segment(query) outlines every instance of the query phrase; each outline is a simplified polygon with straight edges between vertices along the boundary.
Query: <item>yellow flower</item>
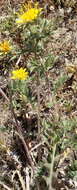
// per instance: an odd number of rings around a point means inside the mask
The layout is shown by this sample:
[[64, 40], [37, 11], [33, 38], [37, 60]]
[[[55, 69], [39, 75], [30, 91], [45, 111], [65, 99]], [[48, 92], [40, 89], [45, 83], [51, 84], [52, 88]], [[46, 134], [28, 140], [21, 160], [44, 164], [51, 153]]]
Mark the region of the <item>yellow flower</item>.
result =
[[20, 69], [14, 70], [12, 72], [12, 78], [11, 76], [12, 79], [25, 80], [28, 78], [28, 71], [27, 73], [25, 68], [24, 70], [22, 67]]
[[11, 48], [10, 43], [6, 40], [0, 43], [0, 51], [6, 54], [11, 50]]
[[27, 23], [32, 21], [36, 19], [41, 11], [42, 9], [43, 8], [38, 8], [38, 4], [37, 2], [34, 6], [34, 8], [30, 2], [29, 1], [28, 5], [26, 4], [20, 9], [20, 13], [18, 13], [18, 19], [16, 19], [16, 23], [21, 24]]

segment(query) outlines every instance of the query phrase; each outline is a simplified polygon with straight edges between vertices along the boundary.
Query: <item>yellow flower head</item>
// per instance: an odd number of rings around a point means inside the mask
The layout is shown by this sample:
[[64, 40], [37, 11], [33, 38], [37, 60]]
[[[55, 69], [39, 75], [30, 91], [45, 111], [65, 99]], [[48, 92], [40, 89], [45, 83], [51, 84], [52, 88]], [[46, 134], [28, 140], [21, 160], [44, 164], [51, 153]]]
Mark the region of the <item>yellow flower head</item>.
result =
[[25, 68], [24, 70], [22, 67], [19, 69], [13, 70], [12, 73], [12, 78], [11, 76], [12, 79], [25, 80], [28, 78], [28, 71], [27, 73]]
[[6, 54], [11, 50], [11, 48], [10, 43], [6, 40], [0, 43], [0, 51]]
[[29, 2], [29, 3], [24, 5], [20, 10], [20, 13], [18, 13], [18, 19], [16, 19], [16, 23], [21, 24], [27, 23], [32, 21], [36, 19], [41, 11], [42, 9], [43, 8], [38, 8], [38, 3], [37, 3], [33, 6], [31, 2]]

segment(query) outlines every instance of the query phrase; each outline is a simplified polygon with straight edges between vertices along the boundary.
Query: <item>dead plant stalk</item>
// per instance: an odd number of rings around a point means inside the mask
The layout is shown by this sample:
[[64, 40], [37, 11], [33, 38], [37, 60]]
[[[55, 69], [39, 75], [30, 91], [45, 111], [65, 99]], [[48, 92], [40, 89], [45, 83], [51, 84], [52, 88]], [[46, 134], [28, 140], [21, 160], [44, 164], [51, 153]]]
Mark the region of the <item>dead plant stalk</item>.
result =
[[12, 103], [12, 95], [10, 92], [10, 100], [1, 88], [0, 87], [0, 92], [3, 97], [7, 100], [10, 105], [12, 115], [15, 121], [15, 125], [17, 132], [17, 133], [19, 137], [22, 142], [25, 152], [26, 153], [30, 164], [34, 172], [34, 168], [32, 160], [28, 149], [27, 145], [25, 141], [22, 133], [22, 129], [17, 119], [17, 117], [14, 111], [14, 109]]

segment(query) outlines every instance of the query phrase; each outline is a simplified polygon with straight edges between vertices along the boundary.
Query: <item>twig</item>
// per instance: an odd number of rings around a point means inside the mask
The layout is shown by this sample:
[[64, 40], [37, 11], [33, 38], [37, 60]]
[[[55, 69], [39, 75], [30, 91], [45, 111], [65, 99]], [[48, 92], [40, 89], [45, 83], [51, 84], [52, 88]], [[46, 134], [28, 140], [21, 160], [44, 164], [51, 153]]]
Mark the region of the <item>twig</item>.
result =
[[6, 185], [2, 182], [0, 180], [0, 185], [2, 185], [5, 189], [9, 190], [13, 190], [11, 189]]
[[30, 177], [29, 176], [29, 168], [26, 168], [26, 190], [30, 190], [30, 186], [29, 181]]
[[29, 152], [27, 145], [22, 135], [22, 134], [16, 132], [16, 133], [19, 137], [23, 144], [25, 151], [27, 155], [27, 157], [31, 166], [34, 172], [34, 168], [32, 160], [30, 155]]
[[43, 142], [44, 143], [40, 143], [31, 149], [29, 152], [32, 152], [43, 144], [45, 143]]
[[17, 174], [19, 178], [21, 185], [23, 190], [27, 190], [25, 184], [25, 182], [19, 170], [15, 170], [13, 173], [12, 178], [12, 183], [16, 174]]
[[9, 103], [9, 99], [1, 88], [0, 89], [0, 93]]
[[16, 66], [18, 66], [18, 65], [21, 60], [21, 54], [16, 63]]

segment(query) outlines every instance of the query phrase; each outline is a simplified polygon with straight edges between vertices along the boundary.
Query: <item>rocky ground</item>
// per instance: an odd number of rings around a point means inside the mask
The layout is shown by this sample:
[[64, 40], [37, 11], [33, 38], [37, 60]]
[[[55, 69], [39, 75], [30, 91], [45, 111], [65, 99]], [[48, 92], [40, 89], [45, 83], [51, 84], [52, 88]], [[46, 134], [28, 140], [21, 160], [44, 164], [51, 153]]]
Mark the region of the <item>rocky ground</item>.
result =
[[[65, 83], [60, 86], [56, 94], [56, 97], [59, 101], [54, 109], [54, 115], [52, 110], [48, 108], [48, 113], [47, 113], [43, 113], [43, 116], [47, 117], [47, 114], [49, 115], [49, 118], [58, 113], [58, 117], [66, 120], [67, 119], [71, 119], [76, 118], [77, 114], [77, 4], [66, 6], [68, 4], [60, 3], [65, 1], [61, 1], [58, 5], [53, 2], [49, 1], [50, 2], [43, 2], [42, 6], [46, 6], [46, 17], [49, 19], [55, 20], [55, 29], [49, 43], [47, 47], [47, 51], [48, 50], [50, 49], [50, 53], [51, 53], [58, 58], [57, 59], [51, 73], [51, 71], [50, 70], [50, 75], [54, 82], [54, 84], [57, 84], [58, 79], [63, 76], [68, 75], [68, 79], [65, 82]], [[67, 148], [71, 149], [67, 156], [61, 154], [56, 172], [57, 172], [57, 178], [54, 174], [53, 179], [53, 188], [56, 190], [76, 190], [77, 188], [77, 149], [72, 147], [68, 144]], [[13, 125], [10, 110], [9, 105], [7, 102], [6, 98], [2, 97], [2, 95], [0, 92], [0, 128], [4, 127], [4, 131], [5, 130], [4, 126]], [[6, 159], [2, 155], [6, 155], [5, 152], [5, 148], [8, 144], [8, 138], [9, 134], [5, 131], [4, 136], [1, 131], [0, 137], [0, 141], [3, 142], [5, 146], [4, 149], [0, 149], [1, 156], [0, 161], [0, 167], [2, 172], [2, 176], [5, 176], [8, 170], [10, 175], [11, 172], [7, 168], [11, 168], [12, 171], [11, 161], [9, 161], [9, 153], [6, 157], [7, 157], [7, 162], [6, 164]], [[19, 1], [21, 4], [21, 0], [13, 1], [5, 0], [7, 1], [0, 1], [0, 15], [2, 16], [6, 16], [7, 12], [7, 6], [11, 7], [18, 6]], [[75, 171], [76, 173], [73, 178], [68, 176], [67, 174], [69, 169], [74, 161], [75, 161], [76, 165]], [[0, 85], [4, 91], [8, 96], [7, 87], [7, 79], [6, 82], [2, 75], [0, 77]], [[45, 92], [44, 93], [44, 88], [41, 92], [46, 94], [47, 90], [47, 88]], [[4, 189], [8, 189], [5, 187], [1, 186], [1, 190]], [[13, 135], [11, 131], [11, 136], [9, 137], [9, 141], [10, 143], [10, 139]], [[43, 188], [41, 183], [40, 188], [40, 190], [45, 189]], [[43, 112], [46, 111], [45, 110], [42, 104], [42, 108]], [[71, 176], [73, 172], [73, 169], [71, 169]], [[18, 162], [15, 157], [15, 162]], [[75, 124], [77, 128], [77, 123], [75, 123]], [[19, 167], [21, 167], [19, 163], [18, 168]], [[40, 5], [41, 3], [43, 1], [40, 1]], [[58, 109], [57, 113], [56, 109]], [[76, 133], [77, 135], [77, 131], [75, 131]], [[8, 166], [9, 164], [10, 162], [10, 166]], [[34, 188], [35, 190], [38, 188]]]

